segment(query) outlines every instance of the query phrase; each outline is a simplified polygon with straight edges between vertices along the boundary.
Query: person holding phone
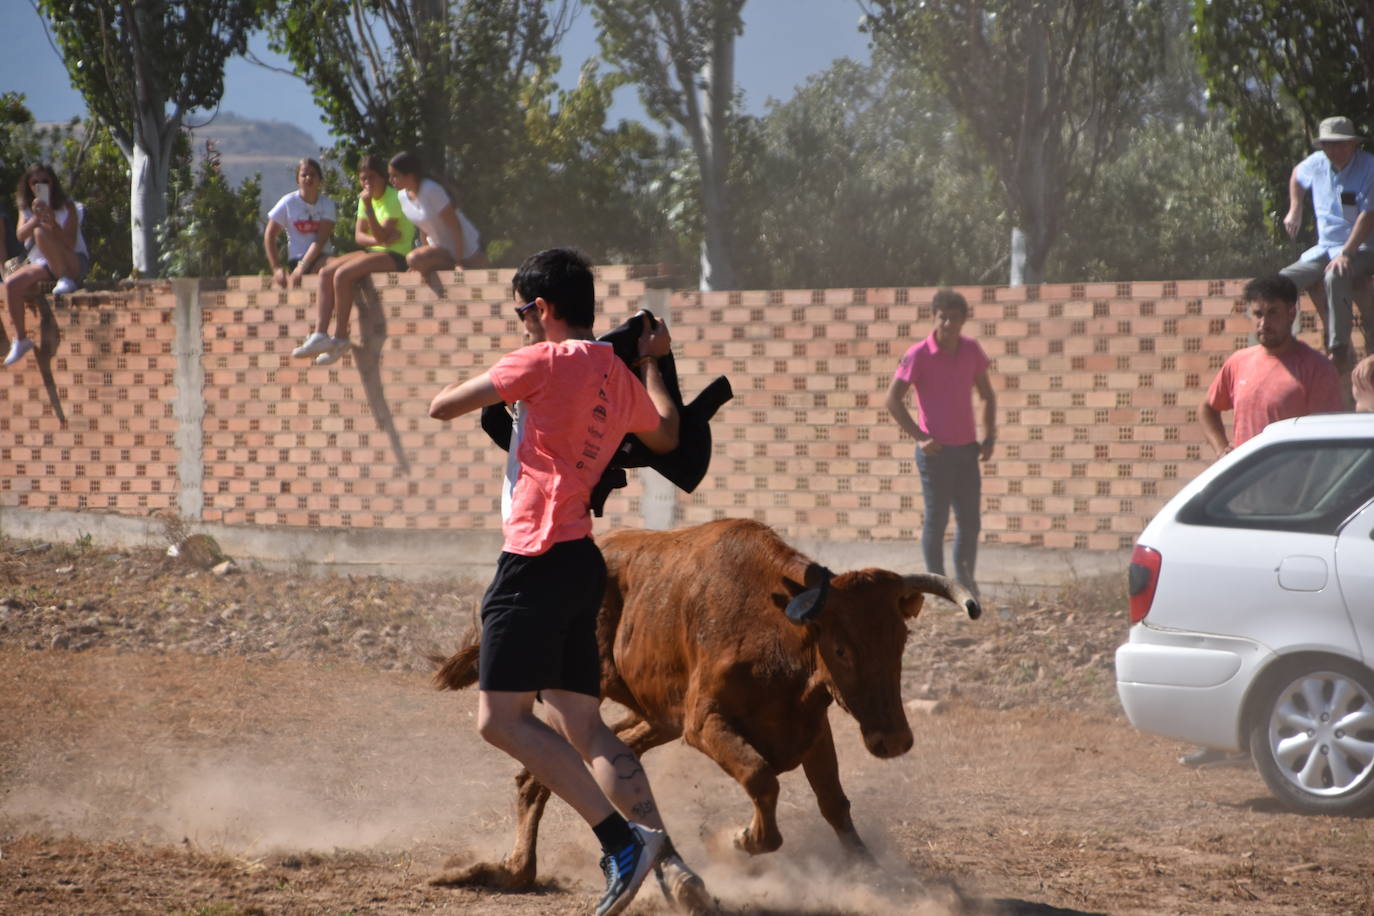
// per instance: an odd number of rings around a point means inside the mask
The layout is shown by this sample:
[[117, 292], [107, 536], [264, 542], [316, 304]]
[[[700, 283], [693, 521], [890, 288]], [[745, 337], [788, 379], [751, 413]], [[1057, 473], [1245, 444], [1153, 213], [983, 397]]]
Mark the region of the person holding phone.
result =
[[55, 172], [47, 164], [37, 163], [24, 172], [16, 186], [15, 201], [19, 215], [16, 236], [27, 249], [27, 263], [11, 274], [4, 282], [6, 300], [15, 335], [3, 365], [10, 366], [19, 360], [35, 346], [27, 336], [25, 304], [35, 285], [46, 280], [56, 280], [54, 295], [65, 295], [79, 289], [90, 264], [89, 252], [80, 226], [85, 213], [81, 205], [67, 197]]

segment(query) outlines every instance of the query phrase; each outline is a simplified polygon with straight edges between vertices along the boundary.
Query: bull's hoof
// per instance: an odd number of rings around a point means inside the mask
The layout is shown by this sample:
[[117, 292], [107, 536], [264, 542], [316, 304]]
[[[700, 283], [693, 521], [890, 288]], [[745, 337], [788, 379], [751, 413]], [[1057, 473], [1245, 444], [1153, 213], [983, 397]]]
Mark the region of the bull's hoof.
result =
[[783, 844], [780, 836], [772, 841], [755, 837], [749, 828], [742, 828], [734, 835], [733, 844], [736, 849], [752, 856], [756, 856], [776, 851]]
[[479, 863], [465, 868], [446, 870], [429, 881], [430, 886], [443, 887], [480, 887], [508, 893], [526, 892], [533, 888], [534, 882], [531, 877], [513, 871], [503, 864]]
[[707, 891], [702, 879], [686, 865], [678, 855], [672, 855], [661, 860], [655, 869], [660, 888], [665, 898], [679, 910], [697, 916], [707, 916], [718, 912], [718, 904]]

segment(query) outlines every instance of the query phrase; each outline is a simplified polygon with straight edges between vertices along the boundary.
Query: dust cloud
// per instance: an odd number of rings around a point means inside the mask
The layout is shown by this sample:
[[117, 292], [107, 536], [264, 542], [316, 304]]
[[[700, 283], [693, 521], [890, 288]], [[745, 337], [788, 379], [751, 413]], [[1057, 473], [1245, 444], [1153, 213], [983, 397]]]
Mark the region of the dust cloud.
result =
[[[514, 838], [514, 763], [476, 737], [474, 693], [438, 694], [419, 675], [389, 675], [312, 665], [247, 666], [204, 659], [163, 659], [101, 683], [108, 697], [99, 714], [75, 728], [64, 726], [60, 741], [35, 728], [21, 746], [27, 754], [0, 793], [0, 822], [18, 831], [177, 846], [253, 859], [285, 854], [351, 851], [398, 853], [422, 866], [438, 868], [452, 857], [465, 863], [500, 860]], [[954, 912], [943, 889], [926, 889], [907, 863], [886, 852], [884, 827], [856, 797], [856, 821], [880, 860], [879, 867], [847, 867], [801, 772], [785, 774], [778, 812], [786, 844], [778, 854], [752, 858], [733, 850], [730, 839], [753, 815], [743, 790], [702, 754], [677, 742], [647, 753], [645, 763], [676, 845], [723, 905], [761, 913], [944, 914]], [[569, 807], [555, 801], [546, 810], [540, 836], [540, 874], [594, 887], [600, 883], [594, 838]], [[86, 700], [60, 682], [38, 686], [47, 710], [76, 707]], [[856, 742], [857, 779], [875, 780]], [[842, 745], [859, 740], [836, 722]], [[896, 770], [876, 778], [897, 790]], [[112, 659], [102, 675], [120, 670]]]

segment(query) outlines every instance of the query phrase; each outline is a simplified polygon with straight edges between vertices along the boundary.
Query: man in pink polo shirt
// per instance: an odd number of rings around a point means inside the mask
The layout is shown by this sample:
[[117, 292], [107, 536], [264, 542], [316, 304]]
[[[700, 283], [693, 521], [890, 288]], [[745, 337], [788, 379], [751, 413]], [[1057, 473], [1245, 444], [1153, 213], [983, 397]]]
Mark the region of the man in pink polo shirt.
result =
[[[1329, 359], [1292, 335], [1298, 295], [1294, 282], [1280, 273], [1251, 280], [1242, 291], [1242, 300], [1255, 322], [1256, 345], [1232, 353], [1216, 376], [1197, 412], [1203, 433], [1218, 458], [1259, 433], [1271, 422], [1315, 413], [1336, 412], [1344, 410], [1339, 375]], [[1234, 409], [1234, 430], [1229, 440], [1220, 414]]]
[[[520, 761], [539, 782], [568, 803], [590, 825], [602, 847], [607, 887], [594, 912], [599, 916], [619, 913], [630, 903], [648, 871], [656, 865], [699, 883], [672, 849], [645, 772], [636, 757], [600, 717], [600, 666], [595, 623], [606, 585], [606, 564], [591, 537], [590, 494], [625, 434], [634, 432], [649, 449], [664, 454], [677, 445], [679, 416], [657, 364], [670, 350], [671, 338], [660, 320], [646, 324], [635, 367], [644, 374], [642, 383], [608, 344], [593, 340], [595, 301], [593, 274], [584, 256], [570, 249], [550, 249], [529, 257], [515, 274], [516, 311], [533, 343], [504, 356], [480, 376], [445, 387], [431, 402], [430, 415], [443, 421], [503, 401], [516, 407], [503, 496], [503, 549], [481, 610], [478, 731], [485, 740]], [[533, 712], [536, 699], [543, 701], [547, 722]]]
[[[921, 545], [927, 571], [944, 575], [944, 537], [952, 507], [957, 526], [954, 550], [955, 579], [976, 595], [975, 570], [978, 538], [980, 533], [981, 474], [978, 462], [990, 459], [995, 446], [996, 398], [989, 377], [989, 360], [978, 342], [960, 333], [970, 311], [964, 296], [952, 290], [938, 290], [932, 302], [936, 328], [928, 338], [912, 346], [902, 358], [890, 384], [886, 402], [889, 412], [903, 430], [917, 441], [916, 460], [920, 474], [925, 511]], [[977, 439], [972, 396], [975, 388], [982, 399], [983, 440]], [[919, 422], [912, 417], [905, 403], [907, 389], [914, 388]]]

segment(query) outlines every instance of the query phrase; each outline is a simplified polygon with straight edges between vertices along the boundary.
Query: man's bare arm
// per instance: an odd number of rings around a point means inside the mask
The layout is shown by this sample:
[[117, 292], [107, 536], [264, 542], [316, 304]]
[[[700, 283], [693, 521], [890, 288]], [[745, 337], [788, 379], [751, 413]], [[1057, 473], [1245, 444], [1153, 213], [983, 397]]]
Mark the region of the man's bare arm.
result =
[[975, 386], [983, 402], [983, 421], [984, 437], [980, 445], [980, 460], [987, 461], [991, 459], [996, 444], [996, 395], [991, 383], [989, 373], [985, 370], [975, 378]]
[[1302, 207], [1305, 193], [1298, 178], [1298, 170], [1296, 166], [1290, 173], [1289, 184], [1289, 209], [1283, 221], [1284, 229], [1290, 238], [1296, 238], [1302, 223]]
[[635, 434], [652, 452], [662, 454], [673, 451], [679, 445], [680, 425], [679, 413], [668, 391], [660, 370], [657, 359], [652, 359], [645, 362], [644, 383], [650, 397], [660, 417], [660, 425], [654, 430]]
[[462, 382], [455, 382], [445, 387], [433, 399], [430, 406], [430, 417], [441, 420], [449, 420], [489, 405], [501, 402], [502, 398], [497, 392], [487, 372]]
[[639, 359], [636, 364], [644, 366], [643, 382], [660, 417], [660, 422], [656, 430], [636, 432], [636, 436], [653, 452], [661, 454], [673, 451], [679, 445], [680, 431], [680, 419], [676, 405], [668, 391], [657, 361], [671, 352], [671, 337], [665, 323], [658, 318], [646, 322], [638, 344]]
[[1214, 449], [1216, 456], [1220, 457], [1228, 452], [1230, 448], [1220, 412], [1204, 400], [1198, 410], [1198, 417], [1204, 436]]
[[902, 430], [919, 442], [926, 437], [922, 432], [906, 405], [906, 394], [910, 387], [908, 383], [900, 379], [894, 378], [889, 387], [886, 398], [886, 405], [889, 412]]

